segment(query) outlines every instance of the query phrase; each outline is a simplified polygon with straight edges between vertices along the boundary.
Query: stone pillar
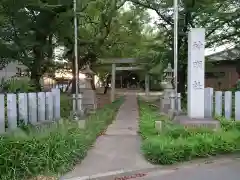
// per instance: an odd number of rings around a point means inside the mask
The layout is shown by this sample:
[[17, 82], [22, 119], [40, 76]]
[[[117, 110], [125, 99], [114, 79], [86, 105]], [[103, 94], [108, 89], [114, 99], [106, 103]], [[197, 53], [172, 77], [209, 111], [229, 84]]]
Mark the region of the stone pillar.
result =
[[111, 101], [112, 103], [115, 99], [115, 87], [116, 73], [116, 65], [114, 62], [112, 65], [112, 72], [111, 87]]
[[181, 93], [178, 93], [177, 96], [177, 104], [176, 102], [177, 107], [177, 111], [180, 112], [182, 111], [181, 104]]
[[92, 112], [96, 112], [95, 111], [97, 107], [96, 93], [95, 90], [92, 89], [91, 81], [93, 80], [95, 74], [90, 68], [90, 64], [86, 64], [86, 65], [82, 71], [81, 72], [86, 75], [85, 82], [85, 88], [82, 88], [80, 89], [82, 93], [82, 104], [84, 112], [88, 113]]
[[145, 75], [145, 95], [148, 96], [149, 94], [149, 75], [147, 72]]
[[161, 110], [165, 112], [169, 112], [167, 111], [171, 108], [170, 105], [170, 94], [174, 91], [172, 85], [171, 80], [172, 82], [173, 76], [173, 72], [175, 71], [171, 68], [171, 64], [169, 62], [168, 65], [166, 69], [164, 71], [164, 76], [165, 76], [164, 80], [161, 84], [164, 90], [163, 95], [163, 97], [161, 99]]
[[205, 77], [205, 58], [204, 54], [205, 48], [204, 49], [205, 39], [205, 29], [203, 28], [194, 28], [189, 32], [188, 37], [188, 88], [187, 92], [188, 98], [188, 116], [191, 118], [204, 118], [204, 91], [205, 81], [204, 83]]
[[212, 118], [213, 114], [213, 103], [214, 103], [213, 99], [214, 95], [214, 91], [213, 88], [205, 88], [204, 93], [205, 98], [204, 101], [205, 105], [204, 106], [205, 110], [204, 114], [205, 118]]
[[82, 105], [82, 109], [83, 110], [79, 109], [80, 111], [84, 110], [83, 111], [87, 113], [94, 112], [96, 110], [97, 106], [97, 101], [96, 94], [95, 90], [92, 89], [91, 82], [92, 78], [90, 77], [86, 77], [85, 80], [85, 88], [81, 88], [80, 91], [81, 89], [80, 93], [82, 93], [82, 102], [81, 100]]
[[[163, 96], [161, 100], [161, 110], [165, 112], [168, 112], [169, 109], [171, 109], [171, 94], [175, 93], [174, 92], [174, 90], [169, 86], [164, 88]], [[174, 101], [174, 97], [172, 97], [173, 99]]]

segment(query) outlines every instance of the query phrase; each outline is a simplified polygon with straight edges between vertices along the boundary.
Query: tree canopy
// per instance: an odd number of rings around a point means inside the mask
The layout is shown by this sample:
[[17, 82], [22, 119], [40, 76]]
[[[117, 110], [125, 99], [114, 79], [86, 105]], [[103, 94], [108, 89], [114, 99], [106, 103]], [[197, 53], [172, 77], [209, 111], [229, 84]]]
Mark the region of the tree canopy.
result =
[[[178, 41], [179, 61], [178, 68], [178, 82], [180, 92], [185, 92], [186, 77], [187, 61], [187, 53], [188, 43], [187, 34], [191, 28], [197, 28], [201, 27], [206, 29], [206, 48], [210, 47], [214, 47], [231, 42], [239, 42], [239, 21], [240, 10], [239, 1], [231, 0], [181, 0], [179, 3], [179, 14], [178, 35], [179, 37]], [[156, 38], [158, 41], [155, 41], [155, 45], [152, 44], [150, 54], [146, 54], [146, 58], [152, 59], [152, 65], [161, 64], [160, 67], [165, 66], [169, 62], [173, 63], [173, 28], [174, 24], [173, 19], [173, 1], [163, 0], [152, 0], [154, 1], [146, 0], [131, 0], [135, 5], [149, 9], [155, 11], [159, 18], [157, 23], [158, 29], [158, 35]], [[157, 43], [159, 40], [163, 40], [161, 43]], [[234, 43], [237, 45], [240, 43]]]
[[[147, 71], [154, 67], [155, 70], [149, 72], [159, 73], [159, 75], [168, 62], [173, 63], [173, 1], [165, 0], [83, 0], [77, 1], [78, 35], [79, 69], [88, 62], [94, 64], [100, 58], [108, 58], [133, 57], [137, 58], [139, 63], [145, 62]], [[11, 0], [1, 0], [0, 5], [0, 70], [8, 63], [12, 61], [18, 61], [27, 67], [30, 73], [30, 77], [36, 86], [40, 88], [39, 83], [40, 78], [46, 73], [51, 74], [64, 65], [55, 62], [56, 56], [53, 51], [57, 48], [62, 47], [64, 52], [57, 58], [66, 60], [65, 67], [72, 69], [72, 73], [75, 74], [74, 57], [74, 32], [73, 21], [74, 17], [73, 6], [73, 2], [68, 0], [23, 0], [19, 1]], [[178, 79], [180, 87], [179, 90], [183, 92], [186, 81], [187, 51], [187, 33], [191, 28], [202, 27], [206, 28], [206, 47], [214, 47], [228, 43], [232, 43], [236, 46], [239, 46], [240, 38], [239, 34], [240, 14], [240, 4], [238, 0], [179, 0], [179, 37], [178, 41], [179, 59], [179, 72]], [[157, 14], [158, 18], [154, 25], [151, 25], [152, 19], [149, 13], [149, 9], [153, 11]], [[103, 71], [100, 69], [94, 69], [97, 71]]]

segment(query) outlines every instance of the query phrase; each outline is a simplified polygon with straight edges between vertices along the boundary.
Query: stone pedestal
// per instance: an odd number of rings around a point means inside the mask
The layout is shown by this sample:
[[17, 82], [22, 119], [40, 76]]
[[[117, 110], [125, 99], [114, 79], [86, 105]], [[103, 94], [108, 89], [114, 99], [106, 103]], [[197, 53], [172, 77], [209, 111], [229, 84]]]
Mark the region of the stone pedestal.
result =
[[162, 121], [155, 121], [155, 127], [157, 131], [161, 132], [162, 130]]
[[192, 128], [196, 127], [201, 127], [213, 129], [217, 129], [220, 128], [220, 122], [210, 118], [211, 114], [205, 110], [205, 104], [209, 106], [209, 103], [206, 103], [205, 96], [212, 96], [210, 90], [208, 93], [204, 91], [205, 84], [204, 80], [205, 70], [205, 58], [204, 54], [205, 50], [204, 43], [205, 45], [205, 29], [197, 28], [192, 28], [188, 35], [188, 89], [187, 93], [188, 97], [187, 101], [188, 105], [188, 112], [186, 116], [177, 116], [173, 119], [179, 123], [186, 127]]
[[82, 103], [84, 112], [88, 112], [87, 113], [91, 111], [95, 111], [97, 107], [96, 97], [96, 93], [93, 89], [92, 91], [91, 84], [91, 78], [86, 78], [85, 81], [85, 88], [80, 89], [80, 90], [82, 94], [83, 100], [82, 98]]
[[220, 128], [220, 124], [219, 121], [215, 120], [211, 118], [190, 118], [189, 116], [181, 115], [179, 116], [175, 116], [174, 121], [175, 122], [180, 124], [184, 126], [184, 127], [195, 128], [207, 128], [211, 129], [216, 130]]
[[164, 90], [163, 95], [161, 99], [161, 111], [165, 113], [168, 113], [169, 109], [170, 111], [171, 106], [171, 102], [170, 97], [172, 93], [174, 90], [172, 88], [171, 84], [164, 82], [163, 81], [162, 86], [164, 86]]

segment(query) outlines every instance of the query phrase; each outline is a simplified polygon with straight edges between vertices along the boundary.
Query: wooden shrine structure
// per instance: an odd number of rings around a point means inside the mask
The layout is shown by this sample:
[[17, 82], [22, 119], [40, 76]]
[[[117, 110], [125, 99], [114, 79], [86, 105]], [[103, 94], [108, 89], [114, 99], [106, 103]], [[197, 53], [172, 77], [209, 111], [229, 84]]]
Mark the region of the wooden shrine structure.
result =
[[[144, 70], [144, 68], [143, 64], [136, 63], [136, 59], [134, 58], [111, 58], [107, 59], [101, 59], [99, 60], [99, 64], [108, 64], [112, 66], [111, 69], [112, 78], [111, 79], [111, 101], [113, 102], [115, 99], [115, 95], [116, 87], [115, 89], [116, 75], [116, 71], [131, 71]], [[149, 93], [149, 74], [147, 71], [145, 74], [145, 92], [147, 96]]]

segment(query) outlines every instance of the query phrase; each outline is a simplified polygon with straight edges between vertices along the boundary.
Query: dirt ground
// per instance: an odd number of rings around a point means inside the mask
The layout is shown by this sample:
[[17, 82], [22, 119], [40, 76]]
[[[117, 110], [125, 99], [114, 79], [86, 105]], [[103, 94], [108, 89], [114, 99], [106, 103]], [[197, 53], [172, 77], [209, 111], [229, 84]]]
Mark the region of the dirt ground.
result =
[[[110, 104], [111, 103], [110, 94], [109, 93], [107, 94], [99, 93], [99, 91], [96, 95], [97, 101], [97, 108], [103, 108], [106, 104]], [[116, 94], [116, 98], [118, 98], [121, 96], [117, 95]]]

